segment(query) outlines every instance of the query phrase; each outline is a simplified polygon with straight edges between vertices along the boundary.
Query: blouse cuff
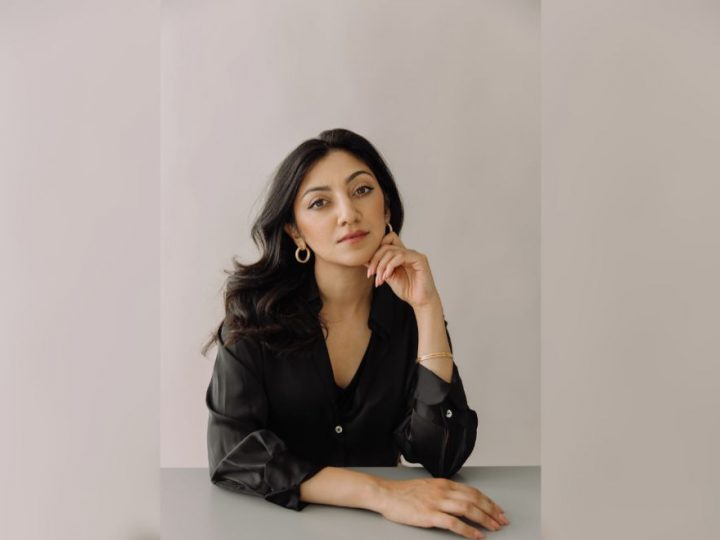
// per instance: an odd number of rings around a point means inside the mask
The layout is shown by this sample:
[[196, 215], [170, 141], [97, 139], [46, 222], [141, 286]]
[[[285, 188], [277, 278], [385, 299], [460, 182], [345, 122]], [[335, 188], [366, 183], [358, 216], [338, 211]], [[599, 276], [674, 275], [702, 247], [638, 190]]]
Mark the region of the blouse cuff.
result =
[[468, 408], [466, 397], [461, 382], [456, 364], [453, 362], [451, 382], [449, 383], [444, 380], [428, 368], [421, 364], [418, 364], [418, 379], [415, 394], [415, 398], [427, 405], [436, 405], [445, 402], [448, 398], [453, 407], [463, 410]]
[[308, 503], [300, 499], [300, 484], [318, 473], [324, 466], [307, 461], [296, 456], [290, 457], [282, 453], [273, 456], [266, 466], [266, 483], [273, 487], [272, 491], [264, 496], [266, 500], [293, 510], [300, 511], [306, 507]]

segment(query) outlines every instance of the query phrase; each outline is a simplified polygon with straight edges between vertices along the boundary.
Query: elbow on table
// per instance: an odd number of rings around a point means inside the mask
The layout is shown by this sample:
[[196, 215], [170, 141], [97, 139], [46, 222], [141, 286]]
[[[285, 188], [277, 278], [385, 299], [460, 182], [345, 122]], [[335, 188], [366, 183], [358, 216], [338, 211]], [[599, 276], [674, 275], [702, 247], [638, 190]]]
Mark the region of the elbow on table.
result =
[[235, 481], [229, 480], [224, 478], [214, 477], [210, 476], [210, 480], [213, 485], [222, 489], [235, 493], [245, 494], [246, 495], [261, 496], [260, 494], [255, 492], [251, 490], [246, 486]]
[[254, 489], [237, 479], [231, 479], [221, 474], [216, 470], [211, 469], [209, 473], [209, 478], [211, 483], [216, 486], [223, 489], [237, 493], [240, 493], [258, 496], [263, 496], [263, 494]]
[[465, 460], [460, 461], [451, 466], [435, 467], [430, 467], [426, 466], [426, 468], [431, 475], [435, 478], [442, 478], [449, 479], [453, 477], [462, 467]]
[[291, 510], [300, 511], [304, 509], [308, 504], [300, 499], [300, 486], [294, 484], [284, 487], [279, 487], [274, 489], [263, 481], [254, 488], [237, 478], [231, 479], [215, 470], [210, 469], [209, 478], [212, 484], [220, 488], [236, 493], [262, 498], [269, 502], [286, 508]]
[[436, 466], [426, 467], [432, 476], [438, 478], [452, 478], [463, 466], [471, 454], [475, 445], [477, 433], [477, 423], [476, 416], [473, 412], [471, 415], [471, 421], [462, 430], [454, 431], [449, 430], [445, 432], [444, 439], [440, 454], [440, 458], [437, 462]]

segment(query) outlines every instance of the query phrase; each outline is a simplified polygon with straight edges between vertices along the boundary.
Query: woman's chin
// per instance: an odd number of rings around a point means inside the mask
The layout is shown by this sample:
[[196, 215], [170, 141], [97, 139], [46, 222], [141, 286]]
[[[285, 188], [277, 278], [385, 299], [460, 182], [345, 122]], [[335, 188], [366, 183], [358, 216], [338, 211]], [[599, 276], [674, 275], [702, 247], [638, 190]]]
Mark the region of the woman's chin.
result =
[[366, 271], [366, 267], [364, 265], [368, 263], [371, 257], [371, 254], [364, 254], [358, 253], [353, 256], [347, 256], [338, 258], [335, 262], [335, 264], [348, 267], [355, 268], [359, 267]]

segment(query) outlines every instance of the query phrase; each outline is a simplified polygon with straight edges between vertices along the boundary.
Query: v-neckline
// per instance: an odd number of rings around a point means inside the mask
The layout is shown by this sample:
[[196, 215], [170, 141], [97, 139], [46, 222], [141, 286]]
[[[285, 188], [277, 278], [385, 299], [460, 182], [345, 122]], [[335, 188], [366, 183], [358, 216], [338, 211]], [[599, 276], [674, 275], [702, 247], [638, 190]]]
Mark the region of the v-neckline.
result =
[[324, 351], [325, 363], [329, 372], [330, 381], [335, 389], [338, 389], [344, 392], [348, 390], [354, 384], [360, 373], [361, 369], [365, 364], [374, 339], [374, 331], [371, 330], [370, 336], [364, 353], [350, 381], [345, 388], [339, 386], [336, 381], [331, 359], [329, 353], [326, 340], [323, 339], [322, 347]]

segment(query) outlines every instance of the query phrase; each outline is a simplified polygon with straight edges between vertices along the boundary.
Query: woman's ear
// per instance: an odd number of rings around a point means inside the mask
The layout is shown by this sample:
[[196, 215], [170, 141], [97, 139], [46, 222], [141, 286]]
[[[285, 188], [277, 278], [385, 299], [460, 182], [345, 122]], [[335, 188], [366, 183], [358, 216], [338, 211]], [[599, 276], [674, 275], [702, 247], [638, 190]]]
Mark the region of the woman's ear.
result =
[[301, 239], [301, 237], [298, 232], [296, 227], [292, 224], [291, 223], [287, 223], [283, 227], [286, 233], [290, 236], [293, 241], [297, 244], [297, 241]]

